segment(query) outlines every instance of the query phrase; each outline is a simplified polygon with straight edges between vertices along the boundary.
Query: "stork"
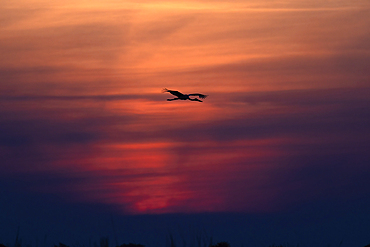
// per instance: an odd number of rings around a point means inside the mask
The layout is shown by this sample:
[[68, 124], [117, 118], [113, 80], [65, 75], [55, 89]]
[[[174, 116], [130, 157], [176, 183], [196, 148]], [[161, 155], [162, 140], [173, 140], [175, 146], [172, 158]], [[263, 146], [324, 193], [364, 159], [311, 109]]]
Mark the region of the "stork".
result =
[[204, 102], [196, 98], [190, 98], [190, 96], [194, 96], [198, 97], [202, 99], [206, 98], [209, 95], [199, 94], [201, 93], [185, 94], [180, 93], [182, 92], [171, 90], [166, 89], [168, 88], [164, 88], [163, 90], [163, 94], [164, 92], [168, 92], [172, 94], [173, 95], [177, 96], [177, 98], [169, 99], [167, 99], [167, 101], [180, 100], [188, 100], [193, 101]]

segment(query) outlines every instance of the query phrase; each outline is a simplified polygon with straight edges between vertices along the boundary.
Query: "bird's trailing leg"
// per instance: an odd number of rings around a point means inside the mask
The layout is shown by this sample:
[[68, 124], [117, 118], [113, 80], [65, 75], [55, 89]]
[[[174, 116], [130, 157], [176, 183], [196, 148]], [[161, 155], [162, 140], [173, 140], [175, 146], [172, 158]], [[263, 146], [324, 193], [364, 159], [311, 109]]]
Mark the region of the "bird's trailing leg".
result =
[[167, 99], [167, 101], [179, 100], [179, 98], [174, 98], [172, 99]]

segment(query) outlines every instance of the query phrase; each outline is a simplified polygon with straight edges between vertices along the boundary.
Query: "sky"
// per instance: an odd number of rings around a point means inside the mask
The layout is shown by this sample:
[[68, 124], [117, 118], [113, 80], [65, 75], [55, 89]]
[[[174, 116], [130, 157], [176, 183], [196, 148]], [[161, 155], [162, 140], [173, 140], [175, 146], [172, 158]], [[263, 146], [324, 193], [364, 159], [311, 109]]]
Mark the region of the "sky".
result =
[[[199, 233], [239, 246], [266, 246], [270, 244], [298, 243], [302, 246], [323, 245], [360, 246], [369, 244], [370, 198], [370, 109], [370, 2], [366, 0], [301, 0], [159, 1], [91, 0], [57, 1], [35, 0], [0, 0], [0, 196], [2, 200], [0, 207], [0, 243], [13, 243], [18, 229], [26, 244], [65, 242], [71, 244], [99, 241], [100, 236], [110, 236], [111, 244], [133, 241], [151, 246], [162, 246], [170, 229], [180, 242]], [[167, 101], [173, 95], [161, 92], [163, 88], [189, 93], [200, 93], [208, 95], [204, 102], [182, 101]]]

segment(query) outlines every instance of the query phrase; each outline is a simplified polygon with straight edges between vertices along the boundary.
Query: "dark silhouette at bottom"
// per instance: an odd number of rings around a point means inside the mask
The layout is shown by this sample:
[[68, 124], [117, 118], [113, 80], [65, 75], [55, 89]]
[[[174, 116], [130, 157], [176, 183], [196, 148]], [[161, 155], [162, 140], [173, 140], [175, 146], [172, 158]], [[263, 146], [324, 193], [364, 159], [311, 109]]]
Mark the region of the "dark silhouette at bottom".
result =
[[227, 242], [223, 242], [225, 241], [221, 242], [220, 242], [216, 244], [212, 245], [209, 246], [211, 247], [230, 247], [230, 244]]

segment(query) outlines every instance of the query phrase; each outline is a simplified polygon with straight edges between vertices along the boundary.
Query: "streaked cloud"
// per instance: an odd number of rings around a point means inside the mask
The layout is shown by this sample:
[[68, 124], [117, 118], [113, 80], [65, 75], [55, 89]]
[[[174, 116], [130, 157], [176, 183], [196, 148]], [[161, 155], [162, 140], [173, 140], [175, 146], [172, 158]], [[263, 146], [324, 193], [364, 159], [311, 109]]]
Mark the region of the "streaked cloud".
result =
[[[349, 3], [345, 1], [309, 1], [298, 2], [264, 1], [260, 2], [248, 1], [216, 2], [212, 1], [139, 2], [121, 1], [80, 1], [57, 3], [42, 1], [17, 1], [1, 6], [0, 51], [3, 58], [0, 62], [0, 150], [2, 179], [21, 189], [57, 195], [71, 201], [103, 202], [118, 208], [124, 213], [207, 212], [221, 211], [246, 212], [277, 211], [310, 201], [329, 197], [346, 200], [368, 194], [368, 160], [370, 90], [369, 85], [369, 34], [364, 32], [370, 23], [368, 2], [359, 0]], [[168, 95], [160, 93], [163, 87], [176, 90], [210, 94], [204, 102], [167, 102]]]

